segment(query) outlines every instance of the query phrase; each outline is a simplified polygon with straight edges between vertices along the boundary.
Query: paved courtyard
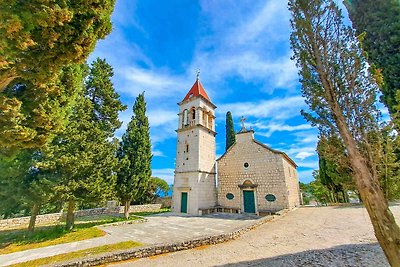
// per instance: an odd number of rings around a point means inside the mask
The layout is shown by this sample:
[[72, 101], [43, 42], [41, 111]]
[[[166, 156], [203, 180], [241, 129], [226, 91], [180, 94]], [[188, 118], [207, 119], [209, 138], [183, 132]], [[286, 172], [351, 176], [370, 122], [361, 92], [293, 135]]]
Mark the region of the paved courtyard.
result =
[[[128, 262], [111, 264], [107, 266], [120, 267], [152, 266], [173, 267], [188, 266], [192, 267], [207, 266], [242, 267], [246, 266], [259, 267], [295, 267], [302, 266], [311, 267], [315, 266], [344, 267], [390, 267], [381, 249], [377, 243], [366, 209], [360, 206], [354, 207], [314, 207], [297, 209], [280, 218], [266, 223], [244, 234], [239, 239], [211, 246], [176, 252], [158, 256], [134, 260]], [[399, 223], [400, 221], [400, 205], [390, 207]]]
[[0, 255], [0, 266], [4, 266], [16, 263], [55, 255], [84, 249], [103, 245], [116, 243], [131, 240], [137, 241], [146, 245], [168, 242], [183, 241], [202, 236], [229, 232], [235, 229], [255, 222], [259, 217], [234, 214], [217, 214], [200, 217], [175, 215], [171, 213], [165, 213], [146, 217], [149, 221], [142, 223], [138, 223], [115, 226], [109, 226], [99, 227], [107, 233], [107, 236], [87, 240], [41, 248], [18, 252], [4, 255]]

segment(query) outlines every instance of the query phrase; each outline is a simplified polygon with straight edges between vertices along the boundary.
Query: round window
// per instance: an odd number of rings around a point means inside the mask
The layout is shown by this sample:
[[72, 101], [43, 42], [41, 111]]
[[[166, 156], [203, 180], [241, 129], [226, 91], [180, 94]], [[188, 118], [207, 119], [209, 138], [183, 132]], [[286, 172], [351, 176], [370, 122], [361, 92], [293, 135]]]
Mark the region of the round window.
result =
[[244, 163], [244, 167], [247, 168], [249, 167], [249, 165], [246, 161], [246, 163]]
[[226, 196], [227, 199], [232, 200], [234, 197], [235, 196], [231, 193], [227, 193]]
[[269, 202], [274, 202], [276, 200], [276, 196], [272, 194], [267, 194], [265, 197], [265, 199]]

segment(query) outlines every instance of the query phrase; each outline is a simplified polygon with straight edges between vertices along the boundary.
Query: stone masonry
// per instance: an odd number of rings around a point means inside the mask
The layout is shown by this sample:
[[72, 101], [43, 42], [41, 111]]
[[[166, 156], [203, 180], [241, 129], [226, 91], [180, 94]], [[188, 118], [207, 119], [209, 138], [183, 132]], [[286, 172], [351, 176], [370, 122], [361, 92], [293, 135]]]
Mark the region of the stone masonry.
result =
[[[182, 102], [179, 103], [179, 116], [176, 163], [174, 182], [174, 189], [172, 201], [172, 208], [174, 212], [185, 212], [195, 215], [199, 215], [199, 209], [212, 207], [216, 205], [215, 175], [215, 160], [216, 156], [215, 152], [216, 148], [215, 141], [215, 118], [214, 113], [215, 105], [212, 104], [201, 85], [199, 80], [196, 81], [192, 88]], [[187, 194], [186, 203], [182, 194]]]
[[282, 209], [293, 208], [300, 205], [299, 188], [296, 164], [285, 153], [274, 150], [255, 140], [253, 130], [247, 131], [243, 126], [241, 131], [236, 136], [236, 143], [220, 158], [216, 162], [215, 125], [215, 115], [214, 111], [216, 107], [210, 100], [200, 82], [198, 78], [179, 105], [179, 111], [177, 147], [172, 206], [173, 211], [197, 215], [215, 208], [227, 208], [227, 210], [252, 213], [275, 212]]
[[[230, 208], [237, 208], [244, 211], [243, 194], [243, 190], [254, 191], [255, 205], [256, 212], [274, 212], [282, 209], [293, 208], [300, 205], [298, 178], [295, 164], [286, 154], [272, 149], [255, 140], [253, 130], [236, 133], [236, 143], [222, 156], [217, 160], [218, 164], [218, 205]], [[267, 195], [274, 196], [275, 200], [269, 202], [266, 198]], [[233, 194], [233, 199], [227, 198], [227, 194]]]

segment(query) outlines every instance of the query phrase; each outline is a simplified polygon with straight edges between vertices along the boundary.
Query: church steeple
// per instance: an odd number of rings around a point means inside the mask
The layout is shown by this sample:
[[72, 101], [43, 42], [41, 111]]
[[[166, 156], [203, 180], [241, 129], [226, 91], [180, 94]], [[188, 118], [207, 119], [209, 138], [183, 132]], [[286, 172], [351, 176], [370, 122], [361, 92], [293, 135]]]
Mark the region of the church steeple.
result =
[[175, 170], [173, 200], [173, 211], [180, 212], [197, 215], [200, 209], [212, 207], [216, 205], [215, 179], [215, 152], [216, 148], [215, 141], [215, 105], [211, 102], [197, 75], [196, 81], [179, 105], [179, 122], [177, 132], [177, 149]]
[[200, 81], [198, 75], [195, 82], [189, 91], [184, 98], [183, 101], [187, 100], [193, 97], [200, 96], [204, 97], [207, 100], [211, 102], [211, 101], [203, 87]]

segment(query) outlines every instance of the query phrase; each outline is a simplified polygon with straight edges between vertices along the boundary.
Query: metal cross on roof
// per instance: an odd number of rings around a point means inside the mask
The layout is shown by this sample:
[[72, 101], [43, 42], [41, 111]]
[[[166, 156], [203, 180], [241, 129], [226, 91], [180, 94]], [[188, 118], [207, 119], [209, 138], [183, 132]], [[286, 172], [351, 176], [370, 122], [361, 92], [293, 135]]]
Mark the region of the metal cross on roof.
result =
[[246, 119], [243, 115], [241, 118], [242, 127], [241, 131], [246, 131], [246, 129], [244, 123], [246, 120]]
[[197, 69], [197, 72], [196, 77], [198, 81], [199, 79], [200, 73], [200, 69]]

